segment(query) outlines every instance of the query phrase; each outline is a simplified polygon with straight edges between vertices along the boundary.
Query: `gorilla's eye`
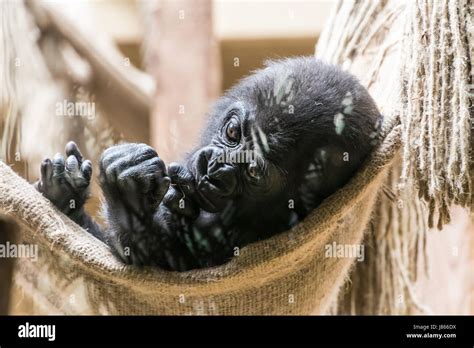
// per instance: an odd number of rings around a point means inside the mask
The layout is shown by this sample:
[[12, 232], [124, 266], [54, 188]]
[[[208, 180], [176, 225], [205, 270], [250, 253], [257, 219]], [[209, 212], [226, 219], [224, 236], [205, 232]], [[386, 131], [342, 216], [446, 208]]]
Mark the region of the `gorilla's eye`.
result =
[[226, 128], [226, 134], [229, 140], [230, 140], [233, 142], [238, 142], [240, 139], [240, 128], [238, 124], [235, 120], [230, 120]]
[[260, 169], [257, 163], [256, 162], [252, 162], [248, 165], [247, 170], [247, 172], [250, 177], [254, 179], [259, 179], [261, 175]]

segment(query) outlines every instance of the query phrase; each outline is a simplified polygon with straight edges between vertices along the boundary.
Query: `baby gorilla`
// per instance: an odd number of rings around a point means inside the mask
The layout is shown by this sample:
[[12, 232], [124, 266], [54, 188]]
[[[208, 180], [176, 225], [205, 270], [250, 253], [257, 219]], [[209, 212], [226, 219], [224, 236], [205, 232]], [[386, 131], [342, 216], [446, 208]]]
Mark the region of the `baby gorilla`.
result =
[[167, 270], [182, 271], [221, 264], [229, 260], [238, 248], [287, 230], [299, 222], [325, 199], [348, 181], [376, 143], [381, 122], [381, 116], [370, 96], [354, 77], [334, 67], [309, 57], [282, 60], [274, 63], [246, 78], [230, 90], [215, 104], [198, 146], [182, 164], [174, 163], [167, 167], [152, 148], [144, 144], [123, 144], [106, 149], [100, 161], [100, 182], [105, 198], [104, 210], [108, 225], [104, 231], [84, 212], [83, 205], [87, 198], [92, 169], [90, 161], [85, 161], [76, 145], [71, 142], [66, 146], [66, 160], [59, 154], [51, 162], [48, 158], [41, 165], [41, 178], [36, 184], [39, 191], [76, 222], [109, 245], [116, 255], [129, 264], [158, 266]]

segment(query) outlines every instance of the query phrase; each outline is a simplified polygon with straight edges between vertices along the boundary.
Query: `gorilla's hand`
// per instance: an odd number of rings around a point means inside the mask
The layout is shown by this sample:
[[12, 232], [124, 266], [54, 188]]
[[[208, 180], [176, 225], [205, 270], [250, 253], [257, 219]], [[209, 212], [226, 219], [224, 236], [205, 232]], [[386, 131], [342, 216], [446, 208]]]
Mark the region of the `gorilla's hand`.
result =
[[164, 163], [158, 156], [155, 150], [146, 144], [135, 144], [133, 143], [114, 146], [106, 150], [103, 154], [100, 163], [100, 183], [106, 197], [109, 208], [117, 208], [134, 213], [137, 216], [145, 216], [153, 213], [156, 209], [168, 190], [170, 184], [170, 180], [166, 172], [166, 167]]
[[168, 168], [168, 172], [171, 180], [171, 186], [164, 198], [163, 203], [171, 212], [193, 219], [199, 215], [200, 210], [195, 198], [196, 192], [195, 179], [192, 173], [183, 165], [176, 163], [171, 163]]
[[92, 166], [89, 160], [83, 161], [83, 156], [75, 143], [71, 141], [65, 147], [66, 159], [61, 153], [56, 154], [52, 161], [48, 158], [44, 159], [41, 165], [41, 178], [35, 183], [35, 187], [58, 208], [64, 213], [68, 215], [80, 210], [88, 197], [89, 191], [89, 186], [92, 173]]

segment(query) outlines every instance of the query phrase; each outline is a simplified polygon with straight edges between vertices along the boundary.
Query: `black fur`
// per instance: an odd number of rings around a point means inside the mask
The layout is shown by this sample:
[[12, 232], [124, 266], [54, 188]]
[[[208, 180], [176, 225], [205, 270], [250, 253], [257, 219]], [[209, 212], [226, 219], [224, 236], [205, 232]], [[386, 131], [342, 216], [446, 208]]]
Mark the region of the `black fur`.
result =
[[[143, 144], [127, 144], [115, 146], [105, 151], [100, 161], [100, 181], [106, 201], [105, 211], [109, 227], [103, 232], [84, 212], [82, 206], [86, 198], [91, 170], [90, 162], [82, 161], [82, 156], [74, 143], [69, 143], [66, 150], [68, 167], [58, 155], [53, 162], [45, 160], [42, 167], [42, 177], [37, 185], [39, 190], [62, 210], [109, 245], [124, 262], [139, 265], [155, 265], [168, 270], [182, 271], [221, 264], [227, 261], [243, 246], [287, 230], [299, 222], [324, 199], [346, 183], [360, 165], [375, 143], [381, 122], [381, 116], [370, 96], [354, 77], [336, 68], [309, 57], [278, 61], [244, 79], [221, 98], [214, 106], [199, 145], [182, 164], [174, 163], [166, 167], [152, 148]], [[77, 203], [72, 211], [67, 204], [72, 199]]]

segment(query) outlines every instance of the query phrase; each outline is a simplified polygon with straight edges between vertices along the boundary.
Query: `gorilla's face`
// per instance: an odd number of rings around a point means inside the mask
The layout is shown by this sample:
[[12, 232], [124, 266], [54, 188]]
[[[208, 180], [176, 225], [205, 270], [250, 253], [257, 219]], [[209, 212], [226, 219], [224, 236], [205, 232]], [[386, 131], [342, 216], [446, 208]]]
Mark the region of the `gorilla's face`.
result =
[[313, 59], [296, 59], [274, 64], [242, 80], [218, 100], [211, 112], [208, 125], [204, 130], [199, 148], [188, 158], [187, 166], [193, 177], [193, 187], [197, 188], [196, 199], [203, 209], [212, 212], [220, 211], [232, 200], [239, 208], [255, 206], [268, 207], [269, 213], [288, 199], [299, 199], [310, 208], [314, 208], [319, 202], [347, 182], [368, 152], [377, 133], [380, 114], [366, 90], [351, 76], [333, 67], [325, 65]]
[[192, 155], [189, 166], [195, 177], [200, 205], [206, 210], [212, 212], [220, 211], [230, 199], [234, 200], [245, 199], [246, 203], [257, 202], [261, 203], [276, 196], [283, 191], [287, 180], [284, 174], [286, 170], [275, 164], [271, 159], [271, 146], [258, 121], [259, 115], [255, 115], [255, 110], [246, 103], [240, 101], [231, 103], [215, 117], [215, 130], [207, 145], [201, 148]]

